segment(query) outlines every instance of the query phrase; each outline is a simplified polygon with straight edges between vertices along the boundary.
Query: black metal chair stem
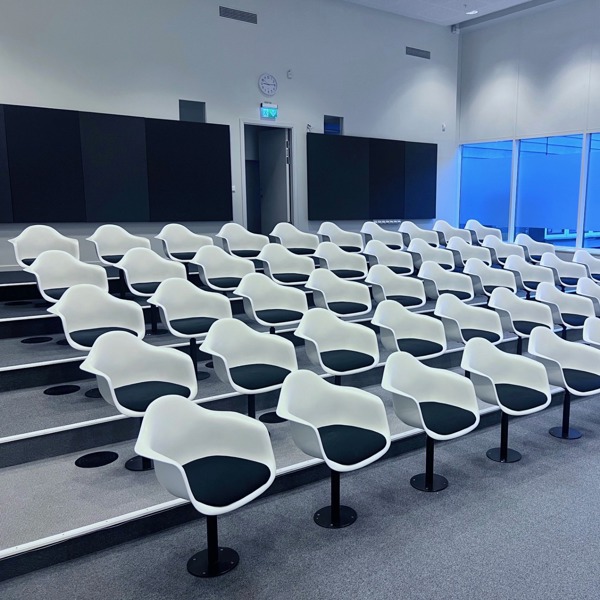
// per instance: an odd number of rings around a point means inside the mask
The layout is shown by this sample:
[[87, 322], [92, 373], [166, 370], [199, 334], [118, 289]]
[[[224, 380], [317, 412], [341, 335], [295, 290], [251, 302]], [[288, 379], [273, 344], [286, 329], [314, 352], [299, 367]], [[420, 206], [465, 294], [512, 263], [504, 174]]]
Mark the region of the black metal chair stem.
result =
[[231, 548], [221, 547], [218, 546], [218, 531], [217, 516], [206, 516], [207, 532], [207, 548], [201, 551], [190, 558], [187, 564], [187, 569], [189, 573], [197, 577], [207, 578], [220, 576], [230, 571], [236, 567], [239, 561], [239, 556], [237, 552]]
[[197, 377], [197, 380], [200, 381], [204, 380], [210, 377], [209, 373], [202, 372], [198, 372], [198, 347], [196, 338], [190, 338], [190, 355], [193, 362]]
[[565, 390], [563, 401], [563, 408], [562, 425], [559, 427], [554, 427], [549, 430], [549, 433], [553, 436], [558, 438], [571, 440], [580, 438], [582, 435], [580, 431], [569, 427], [570, 417], [570, 409], [571, 395], [569, 391]]
[[486, 456], [493, 461], [503, 463], [510, 463], [519, 461], [522, 457], [519, 452], [508, 447], [508, 437], [509, 415], [502, 411], [501, 420], [501, 440], [500, 447], [490, 449], [486, 452]]
[[331, 505], [320, 509], [314, 514], [314, 520], [319, 526], [330, 529], [344, 528], [356, 522], [357, 514], [351, 507], [341, 505], [340, 496], [340, 472], [330, 469], [331, 491]]
[[255, 395], [250, 395], [250, 393], [247, 397], [247, 402], [248, 408], [247, 412], [248, 414], [251, 418], [255, 418], [256, 416], [255, 399]]
[[448, 480], [444, 477], [434, 473], [434, 440], [430, 436], [426, 436], [426, 468], [425, 472], [414, 476], [410, 479], [411, 486], [418, 490], [428, 492], [436, 492], [445, 489], [448, 485]]
[[[127, 461], [125, 465], [125, 469], [132, 471], [146, 471], [155, 469], [154, 468], [153, 460], [137, 455]], [[139, 424], [138, 431], [141, 426], [143, 418], [140, 418], [135, 420], [137, 420]]]

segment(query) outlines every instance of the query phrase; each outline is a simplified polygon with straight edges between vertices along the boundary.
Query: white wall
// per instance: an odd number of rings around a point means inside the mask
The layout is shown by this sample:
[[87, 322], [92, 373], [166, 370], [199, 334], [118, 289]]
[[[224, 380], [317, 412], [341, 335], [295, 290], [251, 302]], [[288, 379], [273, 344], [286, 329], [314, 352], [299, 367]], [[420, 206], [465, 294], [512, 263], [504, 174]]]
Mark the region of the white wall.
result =
[[459, 135], [461, 143], [492, 140], [541, 136], [587, 131], [600, 131], [600, 6], [600, 0], [563, 0], [537, 9], [485, 24], [472, 31], [464, 30], [461, 34]]
[[[241, 120], [257, 121], [260, 96], [256, 78], [265, 70], [277, 76], [280, 88], [274, 100], [280, 107], [279, 121], [294, 127], [295, 221], [307, 228], [305, 131], [309, 122], [317, 132], [322, 131], [324, 113], [344, 116], [345, 134], [439, 143], [438, 217], [456, 220], [456, 96], [458, 40], [448, 29], [335, 0], [247, 0], [235, 2], [234, 7], [258, 13], [258, 26], [218, 17], [218, 0], [3, 0], [0, 15], [0, 103], [6, 103], [163, 118], [178, 119], [178, 99], [200, 100], [207, 102], [207, 120], [231, 126], [233, 183], [238, 191], [234, 195], [234, 219], [243, 222]], [[431, 61], [404, 55], [406, 45], [431, 50]], [[218, 224], [207, 224], [204, 231], [216, 230]], [[285, 78], [290, 68], [294, 79]], [[150, 223], [146, 230], [159, 229]], [[0, 246], [0, 265], [4, 248]]]

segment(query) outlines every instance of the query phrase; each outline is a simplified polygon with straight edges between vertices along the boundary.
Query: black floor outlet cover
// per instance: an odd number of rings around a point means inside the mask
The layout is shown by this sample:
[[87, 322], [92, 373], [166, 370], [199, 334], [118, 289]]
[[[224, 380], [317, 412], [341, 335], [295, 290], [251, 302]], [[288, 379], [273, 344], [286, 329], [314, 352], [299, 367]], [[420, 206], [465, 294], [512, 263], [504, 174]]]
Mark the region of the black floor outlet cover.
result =
[[97, 468], [112, 463], [118, 459], [118, 454], [110, 451], [102, 451], [100, 452], [95, 452], [82, 456], [75, 461], [75, 466], [82, 468]]
[[54, 396], [71, 394], [76, 392], [80, 390], [80, 386], [74, 385], [58, 385], [45, 389], [44, 392], [45, 395]]
[[29, 344], [37, 344], [52, 341], [52, 337], [46, 336], [37, 336], [35, 337], [31, 337], [22, 339], [20, 343]]

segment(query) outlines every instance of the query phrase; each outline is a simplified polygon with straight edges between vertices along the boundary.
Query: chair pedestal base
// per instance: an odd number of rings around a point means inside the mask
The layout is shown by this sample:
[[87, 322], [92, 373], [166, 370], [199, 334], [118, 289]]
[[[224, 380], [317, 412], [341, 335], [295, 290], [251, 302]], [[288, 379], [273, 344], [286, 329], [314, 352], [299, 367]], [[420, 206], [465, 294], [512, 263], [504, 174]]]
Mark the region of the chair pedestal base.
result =
[[316, 524], [324, 528], [333, 529], [343, 528], [353, 524], [357, 518], [357, 512], [349, 506], [339, 505], [339, 518], [336, 518], [338, 515], [334, 515], [333, 507], [329, 506], [323, 508], [317, 511], [314, 516], [314, 520]]
[[276, 424], [286, 422], [288, 420], [278, 416], [275, 411], [271, 411], [262, 414], [259, 416], [259, 420], [264, 423], [271, 424]]
[[95, 387], [97, 388], [92, 388], [85, 392], [84, 396], [91, 399], [97, 399], [102, 398], [102, 396], [99, 390], [99, 388]]
[[504, 449], [498, 447], [490, 449], [486, 452], [486, 456], [490, 459], [496, 462], [505, 463], [512, 463], [521, 460], [522, 456], [518, 451], [509, 448], [505, 449], [506, 453], [505, 457], [502, 456], [502, 450]]
[[431, 481], [428, 485], [427, 478], [427, 473], [423, 473], [414, 476], [411, 478], [410, 483], [412, 487], [420, 491], [429, 492], [438, 492], [448, 487], [448, 480], [444, 477], [435, 473], [431, 477]]
[[234, 569], [239, 564], [239, 555], [235, 550], [225, 547], [218, 547], [218, 560], [209, 564], [209, 554], [208, 549], [202, 550], [190, 558], [187, 564], [187, 569], [189, 573], [197, 577], [206, 578], [216, 577], [224, 574]]
[[153, 470], [154, 466], [152, 460], [141, 456], [136, 456], [126, 461], [125, 468], [131, 471], [144, 471]]
[[549, 430], [550, 435], [557, 438], [564, 439], [570, 439], [568, 440], [578, 439], [582, 437], [582, 433], [575, 429], [569, 427], [566, 431], [566, 435], [562, 426], [557, 426], [559, 427], [554, 427]]

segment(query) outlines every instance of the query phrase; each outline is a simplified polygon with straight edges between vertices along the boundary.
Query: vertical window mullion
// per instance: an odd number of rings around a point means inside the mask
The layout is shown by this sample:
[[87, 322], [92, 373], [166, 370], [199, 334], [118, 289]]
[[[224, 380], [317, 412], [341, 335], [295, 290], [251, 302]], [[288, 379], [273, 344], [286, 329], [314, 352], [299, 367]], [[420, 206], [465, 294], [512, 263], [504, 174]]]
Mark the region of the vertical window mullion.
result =
[[515, 233], [516, 210], [518, 177], [519, 158], [520, 146], [520, 140], [514, 139], [512, 146], [511, 182], [510, 187], [509, 213], [507, 239], [510, 242], [514, 241]]
[[584, 247], [584, 243], [586, 203], [590, 146], [591, 134], [585, 133], [583, 137], [581, 163], [579, 191], [577, 220], [576, 245], [579, 249]]

